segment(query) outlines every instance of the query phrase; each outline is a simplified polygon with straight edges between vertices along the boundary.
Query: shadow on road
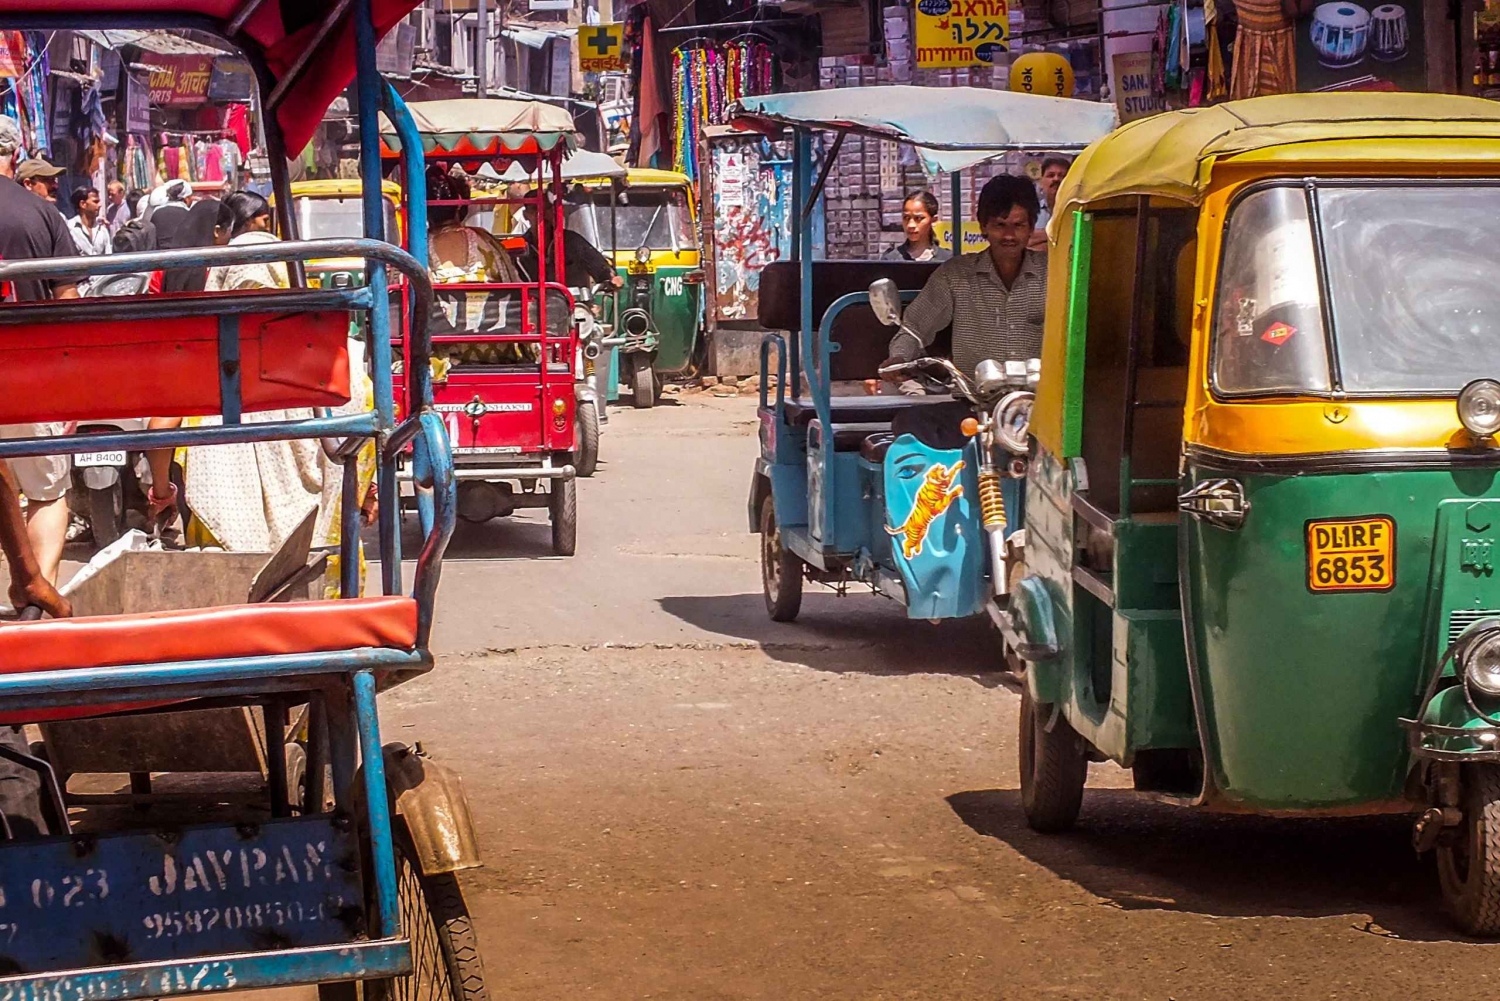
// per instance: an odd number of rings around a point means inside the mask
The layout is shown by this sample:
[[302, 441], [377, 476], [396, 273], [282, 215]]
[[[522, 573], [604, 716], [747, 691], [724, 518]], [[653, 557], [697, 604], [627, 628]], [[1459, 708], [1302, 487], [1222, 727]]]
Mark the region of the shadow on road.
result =
[[[1410, 820], [1404, 817], [1300, 820], [1209, 814], [1157, 803], [1127, 790], [1090, 788], [1085, 795], [1083, 813], [1075, 829], [1063, 835], [1040, 835], [1026, 826], [1017, 790], [978, 790], [953, 794], [947, 801], [959, 818], [978, 834], [1001, 841], [1039, 865], [1126, 910], [1159, 909], [1222, 917], [1313, 917], [1355, 915], [1354, 928], [1404, 939], [1468, 941], [1447, 923], [1442, 911], [1434, 865], [1415, 856], [1409, 842]], [[1374, 923], [1369, 928], [1360, 916], [1367, 913]]]
[[930, 673], [972, 676], [987, 688], [1000, 684], [997, 638], [986, 621], [975, 618], [934, 623], [906, 618], [899, 606], [888, 600], [867, 595], [840, 597], [827, 593], [807, 593], [799, 619], [789, 624], [770, 621], [760, 593], [672, 596], [657, 600], [662, 610], [702, 630], [736, 640], [754, 642], [774, 659], [832, 673], [900, 674]]
[[[551, 544], [551, 530], [545, 511], [527, 512], [525, 517], [496, 518], [484, 523], [472, 523], [459, 520], [444, 556], [445, 561], [512, 559], [533, 559], [553, 556]], [[423, 540], [415, 516], [404, 519], [401, 548], [406, 559], [414, 558], [420, 551]], [[378, 552], [378, 535], [366, 537], [367, 552]]]

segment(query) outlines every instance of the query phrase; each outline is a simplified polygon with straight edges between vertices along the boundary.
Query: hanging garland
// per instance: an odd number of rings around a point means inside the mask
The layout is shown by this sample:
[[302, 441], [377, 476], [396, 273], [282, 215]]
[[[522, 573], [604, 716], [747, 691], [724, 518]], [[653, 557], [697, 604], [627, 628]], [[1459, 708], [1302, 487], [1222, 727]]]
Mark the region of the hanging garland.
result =
[[770, 46], [762, 41], [748, 39], [730, 42], [720, 47], [692, 42], [673, 51], [672, 84], [676, 126], [673, 144], [673, 168], [690, 176], [696, 176], [698, 142], [704, 125], [727, 123], [728, 105], [746, 96], [772, 93], [776, 83], [777, 59]]

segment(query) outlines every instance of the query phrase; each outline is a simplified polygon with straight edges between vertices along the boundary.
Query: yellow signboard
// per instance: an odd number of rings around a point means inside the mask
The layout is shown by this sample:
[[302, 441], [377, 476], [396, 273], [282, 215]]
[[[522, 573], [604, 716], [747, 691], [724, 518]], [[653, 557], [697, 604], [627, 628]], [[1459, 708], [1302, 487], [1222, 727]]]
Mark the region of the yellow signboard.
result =
[[1009, 17], [1006, 0], [918, 0], [915, 6], [915, 45], [917, 66], [924, 68], [950, 68], [988, 65], [1009, 49]]
[[622, 23], [607, 23], [596, 25], [581, 25], [578, 29], [578, 45], [580, 70], [584, 72], [601, 72], [624, 71], [629, 69], [625, 50]]
[[[968, 254], [987, 248], [988, 243], [977, 222], [969, 221], [962, 225], [963, 248], [957, 253]], [[944, 221], [934, 223], [933, 228], [934, 242], [940, 246], [952, 250], [951, 223]]]

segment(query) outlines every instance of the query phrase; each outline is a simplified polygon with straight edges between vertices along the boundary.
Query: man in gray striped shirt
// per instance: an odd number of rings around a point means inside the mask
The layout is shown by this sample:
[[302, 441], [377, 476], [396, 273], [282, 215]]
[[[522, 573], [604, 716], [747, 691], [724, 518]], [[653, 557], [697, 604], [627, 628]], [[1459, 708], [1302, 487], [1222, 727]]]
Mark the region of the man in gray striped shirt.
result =
[[920, 357], [944, 327], [952, 326], [952, 362], [967, 375], [983, 360], [1025, 360], [1040, 356], [1046, 295], [1047, 253], [1026, 249], [1040, 208], [1034, 184], [1027, 177], [1003, 175], [990, 179], [980, 192], [976, 216], [989, 245], [987, 250], [954, 258], [934, 271], [920, 294], [905, 312], [898, 333], [891, 339], [887, 365]]

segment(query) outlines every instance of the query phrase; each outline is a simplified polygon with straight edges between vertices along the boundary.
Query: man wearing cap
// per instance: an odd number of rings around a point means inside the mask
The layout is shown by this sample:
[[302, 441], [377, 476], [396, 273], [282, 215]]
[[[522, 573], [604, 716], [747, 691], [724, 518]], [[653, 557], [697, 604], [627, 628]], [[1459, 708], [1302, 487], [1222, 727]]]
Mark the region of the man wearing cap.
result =
[[15, 171], [15, 178], [22, 186], [38, 197], [55, 205], [57, 198], [59, 178], [65, 171], [40, 157], [32, 157], [23, 162]]
[[[66, 496], [70, 475], [69, 455], [9, 459], [8, 474], [0, 478], [0, 535], [13, 576], [28, 583], [38, 593], [12, 594], [13, 600], [53, 599], [40, 602], [54, 614], [67, 614], [66, 603], [58, 604], [50, 588], [36, 588], [36, 580], [55, 583], [69, 520]], [[74, 256], [77, 249], [56, 206], [28, 192], [16, 179], [15, 155], [21, 145], [20, 131], [14, 118], [0, 115], [0, 259], [8, 261]], [[18, 818], [29, 820], [39, 817], [35, 776], [8, 761], [0, 758], [0, 809], [15, 830]], [[20, 301], [78, 297], [76, 283], [70, 280], [25, 279], [11, 282], [11, 297]], [[0, 438], [27, 438], [63, 434], [63, 424], [0, 425]], [[25, 534], [34, 558], [22, 559], [25, 550], [16, 534], [17, 490], [26, 495]], [[25, 754], [26, 740], [18, 728], [0, 726], [0, 742]]]

